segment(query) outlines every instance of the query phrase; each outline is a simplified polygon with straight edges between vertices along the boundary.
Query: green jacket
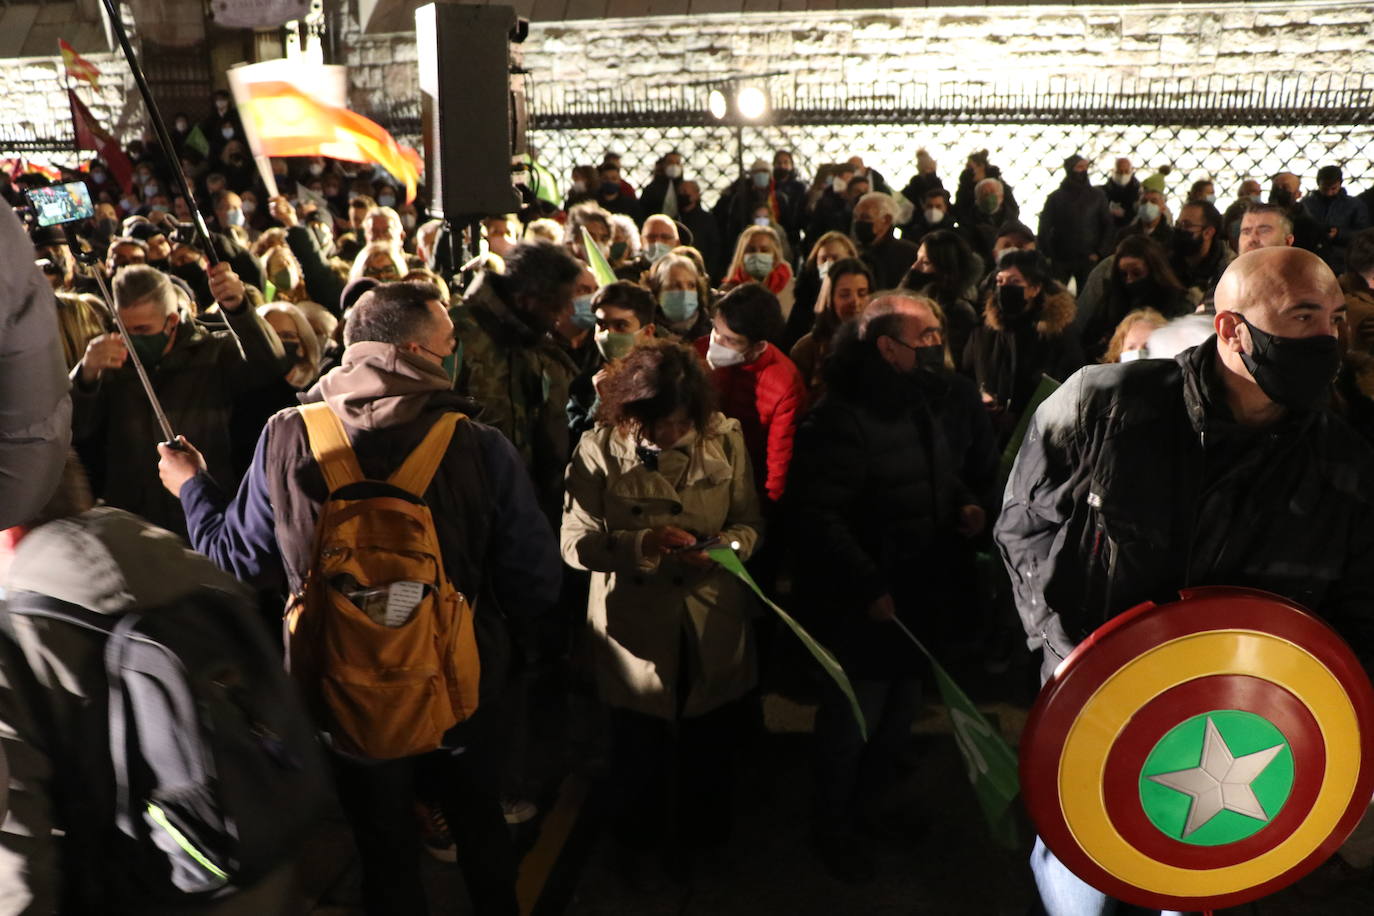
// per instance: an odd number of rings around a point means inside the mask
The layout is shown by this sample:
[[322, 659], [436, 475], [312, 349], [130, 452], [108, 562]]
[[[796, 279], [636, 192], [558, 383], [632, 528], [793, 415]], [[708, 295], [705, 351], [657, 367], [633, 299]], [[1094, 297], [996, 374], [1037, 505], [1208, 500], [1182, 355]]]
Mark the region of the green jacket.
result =
[[457, 342], [455, 388], [482, 406], [481, 421], [501, 431], [515, 446], [532, 477], [542, 509], [555, 525], [561, 513], [562, 479], [571, 448], [566, 407], [577, 367], [550, 336], [534, 331], [508, 305], [485, 274], [460, 305], [451, 310]]

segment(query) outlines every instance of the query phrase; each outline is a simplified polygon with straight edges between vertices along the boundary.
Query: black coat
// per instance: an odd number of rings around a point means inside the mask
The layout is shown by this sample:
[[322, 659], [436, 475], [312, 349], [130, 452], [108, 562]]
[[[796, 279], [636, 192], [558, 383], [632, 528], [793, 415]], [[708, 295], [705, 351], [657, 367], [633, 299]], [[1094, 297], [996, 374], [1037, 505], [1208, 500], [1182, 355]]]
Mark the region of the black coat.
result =
[[834, 652], [852, 678], [879, 678], [917, 671], [923, 663], [913, 647], [903, 642], [891, 624], [872, 622], [865, 611], [873, 601], [886, 593], [892, 595], [901, 619], [921, 629], [948, 606], [948, 565], [942, 559], [957, 536], [953, 531], [959, 507], [977, 501], [958, 479], [942, 428], [916, 382], [893, 371], [869, 342], [858, 341], [849, 325], [839, 332], [826, 372], [827, 392], [799, 427], [789, 477], [786, 508], [789, 514], [800, 612], [815, 626], [814, 635]]
[[903, 281], [916, 259], [920, 247], [909, 240], [895, 238], [890, 234], [870, 247], [860, 251], [860, 257], [873, 273], [873, 290], [895, 289]]
[[1058, 189], [1050, 194], [1041, 215], [1036, 246], [1053, 262], [1071, 263], [1082, 260], [1093, 254], [1103, 257], [1110, 255], [1116, 232], [1106, 197], [1101, 190], [1065, 177]]
[[1238, 427], [1226, 408], [1214, 338], [1170, 361], [1152, 360], [1085, 368], [1038, 409], [1013, 470], [995, 537], [1011, 576], [1016, 601], [1031, 647], [1045, 647], [1045, 672], [1103, 622], [1147, 600], [1171, 602], [1184, 587], [1214, 585], [1260, 588], [1294, 600], [1325, 618], [1366, 658], [1374, 647], [1374, 454], [1349, 426], [1328, 411], [1291, 416], [1268, 428]]

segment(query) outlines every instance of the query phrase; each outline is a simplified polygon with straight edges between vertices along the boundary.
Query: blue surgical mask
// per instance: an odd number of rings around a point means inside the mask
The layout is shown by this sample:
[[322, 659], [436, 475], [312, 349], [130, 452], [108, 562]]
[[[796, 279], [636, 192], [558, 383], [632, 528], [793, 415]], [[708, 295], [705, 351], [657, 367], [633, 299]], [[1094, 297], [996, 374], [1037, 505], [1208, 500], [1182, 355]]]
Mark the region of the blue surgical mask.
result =
[[378, 196], [377, 201], [378, 205], [384, 207], [393, 207], [396, 203], [396, 196], [389, 194], [383, 194]]
[[596, 321], [592, 306], [592, 294], [574, 297], [573, 302], [572, 324], [577, 328], [584, 331], [595, 327]]
[[1153, 202], [1143, 202], [1138, 209], [1138, 215], [1141, 222], [1146, 223], [1152, 223], [1160, 217], [1161, 213], [1159, 205]]
[[672, 323], [681, 325], [693, 319], [699, 310], [698, 294], [697, 290], [670, 290], [662, 293], [661, 306], [664, 314]]
[[655, 242], [648, 245], [645, 251], [645, 255], [652, 264], [672, 252], [672, 246], [666, 243], [659, 242]]
[[752, 175], [754, 186], [760, 189], [767, 188], [772, 178], [768, 172], [754, 172]]
[[746, 273], [753, 278], [761, 280], [767, 277], [773, 270], [774, 260], [773, 254], [768, 252], [753, 252], [744, 255], [743, 264]]
[[243, 226], [245, 221], [244, 212], [239, 208], [234, 208], [227, 211], [226, 217], [228, 222], [231, 226]]

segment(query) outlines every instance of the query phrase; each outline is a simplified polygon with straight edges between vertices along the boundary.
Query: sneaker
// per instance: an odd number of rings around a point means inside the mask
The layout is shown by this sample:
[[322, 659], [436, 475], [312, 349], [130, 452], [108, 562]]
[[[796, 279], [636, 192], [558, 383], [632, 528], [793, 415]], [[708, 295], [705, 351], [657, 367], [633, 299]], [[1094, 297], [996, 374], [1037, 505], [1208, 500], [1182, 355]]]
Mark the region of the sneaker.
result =
[[416, 811], [420, 824], [422, 840], [426, 851], [437, 860], [449, 863], [456, 863], [457, 859], [456, 847], [445, 818], [438, 806], [417, 802]]
[[508, 825], [516, 825], [528, 822], [534, 818], [538, 812], [537, 806], [531, 801], [527, 799], [509, 798], [503, 798], [501, 804], [505, 820]]

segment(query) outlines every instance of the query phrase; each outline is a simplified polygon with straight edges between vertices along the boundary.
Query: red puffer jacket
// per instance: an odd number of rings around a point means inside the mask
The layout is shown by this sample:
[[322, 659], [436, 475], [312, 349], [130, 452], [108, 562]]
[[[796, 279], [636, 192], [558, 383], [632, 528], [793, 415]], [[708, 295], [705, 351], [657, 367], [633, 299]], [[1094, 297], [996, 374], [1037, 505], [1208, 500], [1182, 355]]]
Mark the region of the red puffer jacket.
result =
[[[755, 480], [760, 496], [768, 502], [777, 502], [782, 497], [792, 456], [795, 430], [807, 403], [807, 392], [803, 378], [793, 362], [772, 344], [766, 344], [763, 353], [755, 360], [746, 364], [713, 370], [711, 376], [720, 400], [719, 408], [726, 416], [739, 420], [753, 466]], [[710, 334], [693, 342], [697, 352], [704, 357], [709, 347]]]

